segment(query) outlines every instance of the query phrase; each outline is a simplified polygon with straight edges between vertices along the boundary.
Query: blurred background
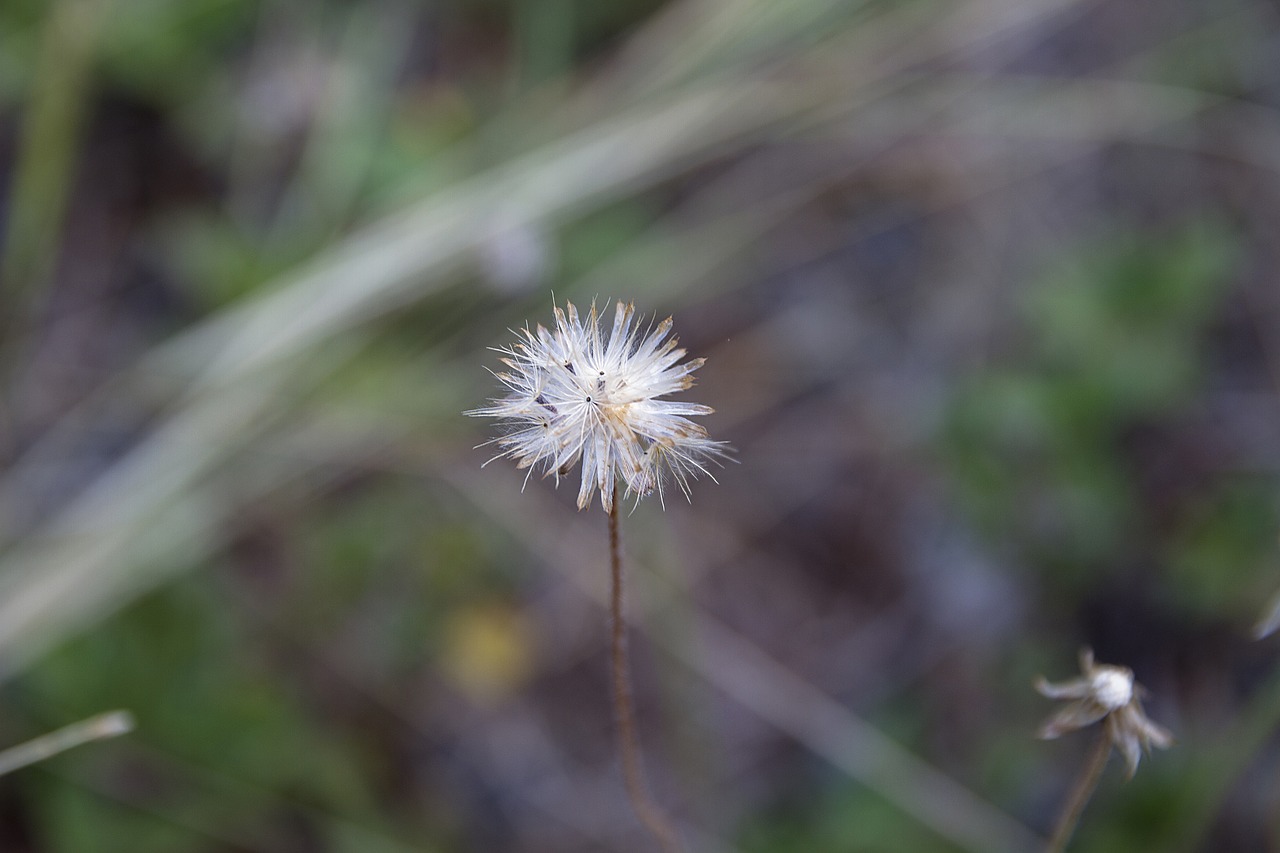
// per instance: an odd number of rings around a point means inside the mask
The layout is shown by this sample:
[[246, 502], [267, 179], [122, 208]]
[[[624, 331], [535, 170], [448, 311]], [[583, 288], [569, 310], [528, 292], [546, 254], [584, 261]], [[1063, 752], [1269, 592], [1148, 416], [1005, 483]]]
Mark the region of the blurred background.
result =
[[481, 468], [492, 425], [461, 416], [500, 390], [487, 371], [517, 326], [551, 321], [552, 300], [632, 299], [645, 314], [673, 317], [684, 347], [709, 359], [688, 399], [716, 407], [706, 426], [737, 458], [685, 501], [645, 502], [625, 518], [638, 706], [651, 783], [694, 851], [980, 853], [1031, 849], [1049, 829], [1092, 736], [1033, 739], [1054, 704], [1033, 693], [1033, 677], [1071, 678], [1080, 646], [1137, 671], [1151, 716], [1179, 738], [1128, 781], [1113, 762], [1072, 847], [1080, 851], [1280, 851], [1280, 641], [1249, 638], [1279, 583], [1277, 476], [1280, 465], [1280, 8], [1262, 0], [365, 0], [4, 0], [0, 21], [0, 743], [9, 745], [112, 707], [132, 710], [139, 730], [0, 778], [0, 849], [7, 851], [650, 851], [622, 791], [608, 701], [605, 515], [504, 462]]

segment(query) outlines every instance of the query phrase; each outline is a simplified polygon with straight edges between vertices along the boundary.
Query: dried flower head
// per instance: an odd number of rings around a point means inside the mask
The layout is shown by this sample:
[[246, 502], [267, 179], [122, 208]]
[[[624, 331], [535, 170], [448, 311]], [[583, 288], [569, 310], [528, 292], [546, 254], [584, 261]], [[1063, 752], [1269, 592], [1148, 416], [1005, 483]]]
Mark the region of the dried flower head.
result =
[[1047, 698], [1075, 700], [1043, 724], [1038, 736], [1048, 740], [1103, 720], [1108, 739], [1125, 759], [1130, 777], [1135, 773], [1143, 750], [1148, 750], [1152, 747], [1167, 748], [1174, 742], [1171, 733], [1153, 722], [1145, 714], [1139, 699], [1146, 691], [1135, 682], [1133, 672], [1128, 668], [1095, 663], [1092, 651], [1084, 648], [1080, 654], [1082, 677], [1058, 684], [1051, 684], [1043, 678], [1036, 679], [1036, 689]]
[[689, 478], [707, 472], [706, 463], [725, 456], [726, 444], [711, 440], [703, 427], [687, 418], [712, 413], [709, 406], [659, 399], [692, 386], [694, 373], [705, 361], [701, 358], [679, 363], [686, 353], [671, 334], [670, 317], [642, 332], [635, 320], [635, 304], [618, 302], [607, 342], [602, 317], [594, 303], [584, 320], [572, 303], [554, 309], [555, 328], [523, 329], [516, 344], [498, 349], [508, 370], [495, 374], [510, 393], [466, 415], [499, 418], [510, 430], [490, 442], [503, 450], [495, 458], [514, 458], [521, 469], [539, 466], [557, 482], [581, 459], [582, 475], [577, 505], [586, 508], [598, 488], [605, 512], [613, 512], [615, 475], [637, 499], [656, 490], [661, 500], [668, 477], [689, 497]]

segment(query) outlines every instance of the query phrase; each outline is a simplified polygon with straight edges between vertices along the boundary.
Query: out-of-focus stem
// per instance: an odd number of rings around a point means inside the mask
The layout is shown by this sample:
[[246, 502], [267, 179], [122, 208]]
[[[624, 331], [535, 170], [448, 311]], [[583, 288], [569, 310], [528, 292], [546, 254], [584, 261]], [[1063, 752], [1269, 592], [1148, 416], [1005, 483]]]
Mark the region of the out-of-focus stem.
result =
[[8, 300], [8, 310], [22, 309], [51, 272], [70, 186], [74, 159], [89, 90], [94, 43], [106, 0], [62, 0], [50, 5], [32, 88], [24, 111], [21, 148], [16, 169], [0, 270], [0, 288]]
[[1101, 731], [1087, 761], [1063, 806], [1050, 841], [1046, 849], [1047, 853], [1063, 853], [1077, 826], [1082, 813], [1097, 786], [1110, 755], [1111, 743], [1106, 732]]

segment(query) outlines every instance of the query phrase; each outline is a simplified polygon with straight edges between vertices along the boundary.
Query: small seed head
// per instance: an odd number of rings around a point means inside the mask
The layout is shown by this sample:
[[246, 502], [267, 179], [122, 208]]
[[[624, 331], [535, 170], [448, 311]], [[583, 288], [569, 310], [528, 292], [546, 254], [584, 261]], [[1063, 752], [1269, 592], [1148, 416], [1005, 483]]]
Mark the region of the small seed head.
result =
[[1143, 751], [1152, 747], [1167, 748], [1174, 742], [1171, 733], [1147, 718], [1140, 701], [1141, 687], [1135, 683], [1133, 673], [1129, 668], [1095, 663], [1092, 652], [1086, 648], [1080, 655], [1082, 677], [1059, 683], [1051, 683], [1040, 677], [1036, 683], [1037, 690], [1047, 698], [1072, 700], [1045, 722], [1038, 733], [1041, 738], [1050, 739], [1101, 722], [1111, 745], [1119, 751], [1125, 760], [1130, 778], [1135, 773]]
[[1098, 704], [1109, 710], [1116, 710], [1128, 704], [1133, 697], [1134, 683], [1133, 673], [1125, 668], [1103, 665], [1099, 665], [1091, 677], [1091, 692]]

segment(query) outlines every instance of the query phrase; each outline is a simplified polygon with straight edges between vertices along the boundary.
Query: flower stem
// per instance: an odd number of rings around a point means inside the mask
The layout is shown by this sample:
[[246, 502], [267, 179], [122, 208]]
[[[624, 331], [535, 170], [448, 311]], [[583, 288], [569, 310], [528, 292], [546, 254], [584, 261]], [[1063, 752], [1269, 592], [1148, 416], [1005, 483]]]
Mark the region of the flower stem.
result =
[[1100, 732], [1093, 748], [1070, 794], [1064, 804], [1055, 826], [1054, 831], [1045, 853], [1063, 853], [1077, 826], [1083, 810], [1094, 792], [1110, 755], [1111, 743], [1105, 730]]
[[619, 530], [617, 485], [614, 485], [612, 507], [608, 513], [611, 578], [611, 660], [614, 711], [617, 727], [619, 751], [626, 789], [633, 809], [640, 820], [658, 841], [665, 853], [677, 853], [683, 849], [670, 821], [650, 796], [645, 780], [640, 743], [637, 733], [623, 611], [622, 562]]

